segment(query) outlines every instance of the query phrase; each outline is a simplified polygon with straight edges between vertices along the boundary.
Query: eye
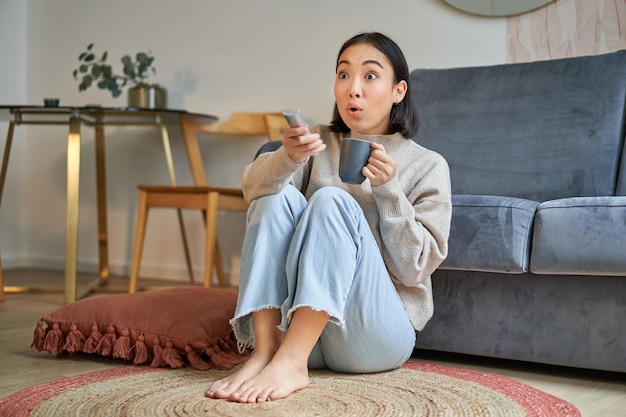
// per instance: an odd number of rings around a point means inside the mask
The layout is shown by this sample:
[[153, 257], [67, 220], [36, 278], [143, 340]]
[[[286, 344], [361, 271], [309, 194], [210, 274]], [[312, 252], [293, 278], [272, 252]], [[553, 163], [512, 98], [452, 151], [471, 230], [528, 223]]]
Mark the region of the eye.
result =
[[343, 72], [341, 72], [338, 74], [338, 78], [341, 79], [345, 79], [349, 78], [347, 73]]
[[365, 74], [365, 78], [369, 80], [374, 80], [378, 78], [376, 74], [372, 72]]

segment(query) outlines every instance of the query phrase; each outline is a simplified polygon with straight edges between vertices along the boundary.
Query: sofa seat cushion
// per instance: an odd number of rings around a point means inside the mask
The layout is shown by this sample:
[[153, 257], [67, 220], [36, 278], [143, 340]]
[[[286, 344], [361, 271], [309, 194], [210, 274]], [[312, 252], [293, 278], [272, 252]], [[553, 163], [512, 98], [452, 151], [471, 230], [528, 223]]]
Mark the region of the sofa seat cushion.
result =
[[575, 197], [544, 202], [538, 207], [534, 228], [531, 261], [531, 272], [538, 274], [607, 275], [626, 276], [626, 197]]
[[446, 269], [509, 273], [523, 273], [528, 272], [531, 236], [535, 211], [539, 203], [534, 201], [510, 197], [470, 195], [452, 195], [453, 205], [448, 257], [439, 268]]

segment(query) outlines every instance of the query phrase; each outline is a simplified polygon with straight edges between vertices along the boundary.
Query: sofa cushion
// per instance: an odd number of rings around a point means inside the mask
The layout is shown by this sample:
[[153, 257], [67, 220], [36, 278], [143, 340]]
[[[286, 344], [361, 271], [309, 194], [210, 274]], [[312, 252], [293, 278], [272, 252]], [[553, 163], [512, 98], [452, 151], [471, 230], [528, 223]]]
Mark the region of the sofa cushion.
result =
[[538, 206], [534, 228], [530, 271], [537, 274], [607, 275], [626, 276], [626, 197], [576, 197], [545, 202]]
[[453, 204], [448, 256], [440, 268], [444, 269], [512, 273], [528, 272], [531, 236], [535, 211], [539, 202], [508, 197], [465, 195], [452, 195]]
[[[452, 193], [459, 194], [500, 195], [544, 201], [575, 196], [601, 196], [614, 195], [622, 149], [626, 88], [626, 50], [609, 54], [517, 64], [446, 69], [416, 69], [411, 74], [412, 90], [418, 105], [419, 131], [414, 139], [420, 144], [441, 154], [448, 162], [451, 171]], [[622, 188], [626, 188], [626, 179], [621, 179]]]

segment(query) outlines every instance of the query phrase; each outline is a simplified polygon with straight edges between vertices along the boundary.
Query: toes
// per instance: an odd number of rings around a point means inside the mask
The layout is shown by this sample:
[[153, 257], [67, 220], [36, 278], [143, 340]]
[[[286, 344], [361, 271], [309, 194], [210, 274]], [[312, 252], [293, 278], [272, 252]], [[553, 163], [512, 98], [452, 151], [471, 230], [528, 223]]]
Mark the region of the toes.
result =
[[253, 393], [252, 389], [247, 389], [243, 386], [242, 389], [237, 390], [230, 395], [230, 399], [237, 402], [242, 403], [252, 403], [256, 402], [256, 398], [253, 394]]
[[205, 393], [205, 396], [216, 399], [227, 399], [231, 396], [231, 391], [237, 388], [231, 384], [217, 384], [217, 383], [210, 386]]
[[218, 388], [215, 388], [212, 386], [206, 390], [205, 395], [207, 397], [212, 398], [216, 398], [215, 393], [216, 395], [217, 389]]

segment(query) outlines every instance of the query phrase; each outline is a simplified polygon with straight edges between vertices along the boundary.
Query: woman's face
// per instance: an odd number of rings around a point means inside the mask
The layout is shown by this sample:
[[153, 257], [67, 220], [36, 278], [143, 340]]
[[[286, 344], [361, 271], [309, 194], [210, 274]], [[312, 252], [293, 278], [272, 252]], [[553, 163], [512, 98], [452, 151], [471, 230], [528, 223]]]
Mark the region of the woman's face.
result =
[[350, 46], [339, 57], [334, 89], [334, 93], [339, 113], [346, 125], [352, 130], [364, 134], [387, 134], [391, 109], [394, 103], [398, 103], [403, 99], [406, 92], [407, 86], [405, 81], [394, 83], [394, 71], [387, 57], [375, 47], [369, 44], [363, 43]]

